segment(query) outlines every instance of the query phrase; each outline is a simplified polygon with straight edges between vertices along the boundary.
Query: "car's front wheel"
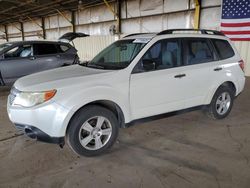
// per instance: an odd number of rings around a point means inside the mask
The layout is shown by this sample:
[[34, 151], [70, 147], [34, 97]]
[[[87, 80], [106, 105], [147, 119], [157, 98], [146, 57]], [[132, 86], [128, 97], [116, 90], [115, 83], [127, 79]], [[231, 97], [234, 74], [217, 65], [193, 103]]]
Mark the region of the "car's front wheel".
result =
[[119, 128], [117, 119], [113, 112], [103, 107], [97, 106], [88, 106], [82, 109], [74, 116], [69, 125], [67, 132], [67, 141], [69, 145], [73, 151], [80, 155], [89, 156], [99, 155], [103, 153], [114, 144], [118, 135]]

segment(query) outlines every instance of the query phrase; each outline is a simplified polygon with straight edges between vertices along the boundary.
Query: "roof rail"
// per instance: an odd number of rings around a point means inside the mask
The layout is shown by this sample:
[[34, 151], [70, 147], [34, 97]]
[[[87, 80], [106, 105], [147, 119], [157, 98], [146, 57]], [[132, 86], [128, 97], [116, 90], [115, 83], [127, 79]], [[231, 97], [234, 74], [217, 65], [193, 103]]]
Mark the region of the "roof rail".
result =
[[132, 33], [134, 34], [130, 34], [123, 37], [124, 38], [130, 37], [133, 36], [147, 34], [151, 34], [149, 33]]
[[198, 29], [168, 29], [170, 30], [166, 30], [162, 31], [156, 35], [171, 34], [173, 34], [173, 32], [178, 31], [194, 31], [201, 32], [201, 34], [208, 34], [217, 35], [224, 36], [224, 34], [222, 32], [214, 30]]

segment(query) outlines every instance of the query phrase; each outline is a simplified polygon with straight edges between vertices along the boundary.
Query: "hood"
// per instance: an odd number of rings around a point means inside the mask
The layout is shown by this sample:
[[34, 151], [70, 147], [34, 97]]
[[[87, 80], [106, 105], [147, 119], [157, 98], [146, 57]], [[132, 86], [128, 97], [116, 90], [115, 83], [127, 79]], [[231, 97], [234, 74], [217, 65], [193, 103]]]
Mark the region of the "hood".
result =
[[22, 91], [43, 91], [47, 90], [60, 88], [69, 86], [70, 85], [82, 83], [97, 79], [102, 79], [101, 75], [105, 76], [117, 71], [111, 70], [107, 70], [95, 69], [82, 66], [78, 65], [71, 65], [73, 66], [69, 66], [41, 72], [29, 75], [21, 78], [16, 81], [14, 85], [15, 88]]
[[67, 33], [66, 33], [59, 38], [58, 40], [63, 42], [66, 41], [66, 42], [70, 42], [76, 38], [87, 37], [90, 35], [78, 32], [77, 33], [75, 32], [69, 32]]

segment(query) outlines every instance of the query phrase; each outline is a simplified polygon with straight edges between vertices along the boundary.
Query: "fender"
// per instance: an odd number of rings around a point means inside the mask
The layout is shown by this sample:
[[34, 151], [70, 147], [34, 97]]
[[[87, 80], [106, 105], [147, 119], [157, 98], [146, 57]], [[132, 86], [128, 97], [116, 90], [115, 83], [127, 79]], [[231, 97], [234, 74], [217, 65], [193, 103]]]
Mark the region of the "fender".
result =
[[[119, 106], [122, 112], [123, 112], [125, 123], [131, 122], [130, 105], [128, 95], [123, 94], [121, 91], [116, 88], [113, 88], [109, 86], [105, 86], [101, 85], [103, 86], [96, 86], [91, 88], [87, 88], [89, 89], [85, 91], [84, 90], [73, 93], [70, 95], [67, 94], [67, 96], [72, 96], [64, 103], [58, 103], [67, 109], [69, 111], [66, 117], [62, 126], [62, 128], [66, 133], [66, 130], [70, 120], [77, 111], [81, 108], [87, 105], [96, 101], [100, 101], [103, 100], [112, 102]], [[56, 97], [55, 99], [54, 98], [55, 102], [57, 101]], [[64, 95], [65, 93], [70, 91], [66, 91], [65, 90]], [[63, 101], [59, 99], [58, 99], [58, 101]], [[58, 97], [62, 97], [64, 96], [60, 96]]]

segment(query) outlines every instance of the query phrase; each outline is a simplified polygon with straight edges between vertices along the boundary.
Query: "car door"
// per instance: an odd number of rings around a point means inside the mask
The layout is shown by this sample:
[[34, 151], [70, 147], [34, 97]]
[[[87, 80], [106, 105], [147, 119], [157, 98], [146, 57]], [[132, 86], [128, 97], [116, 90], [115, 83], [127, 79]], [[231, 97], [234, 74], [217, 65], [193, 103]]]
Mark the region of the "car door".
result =
[[216, 55], [212, 45], [209, 39], [205, 38], [183, 38], [184, 52], [184, 59], [185, 70], [183, 73], [186, 75], [183, 81], [188, 87], [185, 92], [186, 98], [186, 102], [185, 107], [187, 108], [204, 104], [204, 101], [212, 85], [215, 80], [219, 80], [219, 76], [220, 76], [216, 70], [219, 66], [218, 62], [216, 60]]
[[[179, 39], [165, 39], [155, 43], [144, 55], [135, 67], [131, 75], [130, 82], [130, 102], [133, 119], [137, 119], [142, 118], [177, 110], [184, 108], [186, 98], [185, 91], [187, 87], [183, 81], [185, 76], [183, 73], [185, 68], [182, 65], [182, 52], [181, 43]], [[145, 64], [149, 61], [153, 62], [154, 68], [151, 70], [146, 70]]]
[[40, 69], [36, 71], [42, 71], [51, 69], [55, 68], [60, 67], [64, 64], [63, 63], [60, 59], [61, 57], [60, 53], [58, 53], [58, 50], [56, 44], [51, 42], [45, 43], [39, 42], [41, 43], [34, 43], [33, 47], [34, 49], [34, 60]]
[[1, 73], [3, 80], [5, 84], [10, 84], [14, 82], [17, 79], [26, 75], [33, 73], [36, 68], [36, 64], [33, 61], [33, 48], [32, 44], [19, 44], [21, 45], [16, 45], [14, 46], [6, 52], [4, 53], [3, 58], [0, 63], [1, 65]]

